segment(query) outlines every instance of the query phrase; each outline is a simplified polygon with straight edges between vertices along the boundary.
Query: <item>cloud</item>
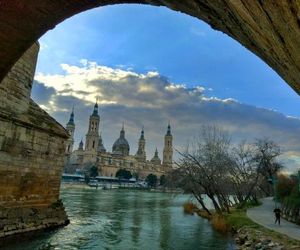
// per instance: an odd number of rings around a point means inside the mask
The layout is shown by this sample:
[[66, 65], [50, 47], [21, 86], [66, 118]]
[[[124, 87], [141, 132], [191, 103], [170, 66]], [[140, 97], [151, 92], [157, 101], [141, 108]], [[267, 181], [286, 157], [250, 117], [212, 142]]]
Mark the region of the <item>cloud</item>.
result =
[[194, 27], [194, 26], [190, 28], [190, 31], [193, 35], [202, 37], [206, 36], [206, 34], [203, 30], [198, 27]]
[[90, 62], [82, 59], [80, 66], [61, 64], [64, 74], [57, 74], [49, 75], [38, 73], [35, 78], [32, 97], [60, 122], [64, 124], [68, 121], [70, 110], [75, 105], [76, 130], [75, 134], [77, 142], [86, 135], [89, 116], [92, 112], [94, 102], [98, 96], [101, 121], [101, 130], [106, 148], [110, 151], [114, 140], [118, 137], [122, 122], [125, 121], [126, 135], [131, 145], [131, 154], [135, 153], [137, 149], [137, 143], [141, 127], [145, 125], [145, 133], [147, 144], [148, 159], [152, 156], [156, 146], [162, 153], [163, 139], [169, 119], [173, 130], [175, 148], [181, 149], [186, 145], [187, 141], [197, 135], [201, 124], [218, 124], [231, 133], [234, 142], [244, 138], [252, 141], [256, 138], [270, 137], [283, 147], [284, 154], [282, 160], [294, 171], [300, 162], [300, 118], [286, 116], [278, 112], [243, 104], [232, 98], [223, 99], [209, 95], [212, 91], [201, 86], [190, 88], [182, 83], [173, 83], [156, 71], [151, 71], [144, 73], [137, 73], [130, 69], [113, 68], [99, 65], [95, 62]]

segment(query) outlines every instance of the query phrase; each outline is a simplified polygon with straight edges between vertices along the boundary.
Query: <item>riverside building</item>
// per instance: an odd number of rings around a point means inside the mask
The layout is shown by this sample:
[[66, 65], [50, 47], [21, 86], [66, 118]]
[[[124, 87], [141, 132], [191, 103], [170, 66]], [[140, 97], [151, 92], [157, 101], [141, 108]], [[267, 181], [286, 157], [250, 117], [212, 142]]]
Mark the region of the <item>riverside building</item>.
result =
[[173, 153], [173, 145], [172, 147], [173, 138], [170, 125], [168, 123], [167, 132], [164, 138], [163, 162], [159, 157], [157, 148], [155, 151], [154, 155], [151, 160], [147, 160], [146, 152], [145, 148], [146, 144], [144, 129], [142, 129], [138, 142], [138, 151], [133, 155], [130, 154], [130, 146], [125, 136], [125, 132], [124, 123], [119, 136], [113, 144], [111, 152], [107, 151], [102, 140], [101, 134], [99, 133], [100, 117], [98, 111], [98, 105], [96, 102], [92, 113], [90, 116], [88, 130], [85, 139], [85, 143], [81, 140], [77, 149], [73, 151], [74, 143], [74, 135], [75, 129], [74, 114], [74, 110], [72, 110], [69, 121], [66, 126], [66, 128], [70, 136], [66, 148], [66, 169], [84, 169], [87, 167], [95, 166], [98, 168], [98, 172], [100, 176], [114, 177], [119, 169], [127, 169], [134, 175], [141, 179], [145, 179], [150, 174], [154, 174], [159, 177], [165, 174], [172, 169]]

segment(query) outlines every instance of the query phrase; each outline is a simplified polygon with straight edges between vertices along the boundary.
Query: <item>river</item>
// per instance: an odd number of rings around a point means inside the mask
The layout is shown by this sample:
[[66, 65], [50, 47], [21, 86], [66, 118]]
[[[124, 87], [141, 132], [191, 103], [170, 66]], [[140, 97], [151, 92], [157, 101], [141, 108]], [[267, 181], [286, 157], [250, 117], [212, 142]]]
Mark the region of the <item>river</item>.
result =
[[205, 249], [234, 249], [233, 240], [214, 231], [213, 231], [208, 221], [197, 216], [186, 215], [183, 213], [182, 204], [191, 198], [187, 195], [175, 195], [167, 193], [160, 193], [143, 191], [121, 190], [105, 190], [70, 188], [63, 188], [61, 191], [61, 198], [63, 201], [71, 223], [66, 227], [49, 232], [45, 232], [29, 237], [21, 237], [16, 241], [10, 243], [3, 249], [15, 250], [56, 249], [54, 250], [83, 249], [143, 250], [170, 249], [186, 250]]

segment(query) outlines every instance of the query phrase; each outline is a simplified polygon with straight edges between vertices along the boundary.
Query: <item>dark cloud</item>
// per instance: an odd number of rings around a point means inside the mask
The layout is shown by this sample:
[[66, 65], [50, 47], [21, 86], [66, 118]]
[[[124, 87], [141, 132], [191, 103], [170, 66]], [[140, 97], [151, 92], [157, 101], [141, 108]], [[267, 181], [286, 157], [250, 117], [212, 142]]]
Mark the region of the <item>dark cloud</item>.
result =
[[43, 83], [37, 82], [39, 81], [34, 80], [31, 95], [32, 99], [33, 99], [38, 103], [41, 105], [50, 103], [49, 102], [51, 97], [52, 96], [56, 94], [56, 90], [52, 87], [46, 87]]
[[57, 76], [41, 75], [36, 77], [46, 85], [36, 82], [35, 91], [40, 93], [32, 97], [39, 103], [45, 105], [51, 98], [51, 104], [47, 106], [48, 110], [57, 120], [63, 124], [67, 122], [71, 108], [75, 105], [76, 142], [85, 137], [87, 130], [89, 116], [92, 112], [94, 100], [99, 95], [101, 123], [100, 127], [106, 148], [110, 150], [114, 140], [118, 137], [122, 122], [125, 122], [126, 135], [131, 145], [131, 153], [135, 153], [141, 127], [145, 125], [145, 133], [147, 144], [148, 158], [151, 157], [156, 147], [162, 152], [163, 144], [163, 139], [169, 119], [172, 125], [175, 148], [182, 149], [189, 139], [198, 134], [201, 124], [217, 124], [227, 130], [232, 136], [233, 141], [244, 139], [251, 141], [263, 137], [270, 137], [282, 146], [286, 155], [284, 161], [294, 169], [300, 158], [300, 120], [296, 118], [291, 118], [277, 112], [240, 103], [231, 99], [224, 100], [207, 96], [204, 87], [187, 88], [183, 85], [177, 85], [172, 83], [166, 78], [155, 72], [150, 72], [143, 74], [100, 66], [94, 63], [89, 66], [79, 67], [65, 65], [66, 74]]

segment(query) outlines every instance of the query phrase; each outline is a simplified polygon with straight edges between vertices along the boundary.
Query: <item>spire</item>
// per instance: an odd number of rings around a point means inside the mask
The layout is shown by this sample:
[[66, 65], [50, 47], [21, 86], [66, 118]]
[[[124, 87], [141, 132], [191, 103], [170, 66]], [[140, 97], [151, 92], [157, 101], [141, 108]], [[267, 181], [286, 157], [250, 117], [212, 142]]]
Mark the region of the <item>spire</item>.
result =
[[93, 114], [91, 115], [95, 116], [98, 116], [98, 105], [97, 100], [99, 99], [97, 99], [95, 104], [94, 107]]
[[171, 135], [171, 130], [170, 121], [169, 121], [167, 129], [167, 134], [165, 135]]
[[155, 152], [154, 157], [158, 157], [158, 153], [157, 146]]
[[120, 138], [125, 138], [125, 134], [124, 125], [124, 121], [122, 124], [122, 128], [120, 132]]
[[161, 161], [158, 155], [158, 153], [157, 146], [153, 157], [151, 160], [152, 163], [156, 165], [160, 165], [161, 163]]
[[144, 127], [143, 125], [141, 132], [140, 140], [144, 140]]
[[78, 147], [79, 150], [83, 150], [83, 143], [82, 138], [79, 144], [79, 149]]
[[100, 134], [98, 146], [98, 151], [102, 153], [106, 152], [106, 150], [103, 144], [103, 142], [102, 137], [100, 132]]
[[72, 111], [70, 115], [69, 121], [68, 121], [67, 125], [75, 125], [74, 122], [74, 104], [72, 110]]
[[101, 141], [101, 145], [103, 141], [102, 138], [102, 134], [100, 132], [99, 139], [99, 144]]

